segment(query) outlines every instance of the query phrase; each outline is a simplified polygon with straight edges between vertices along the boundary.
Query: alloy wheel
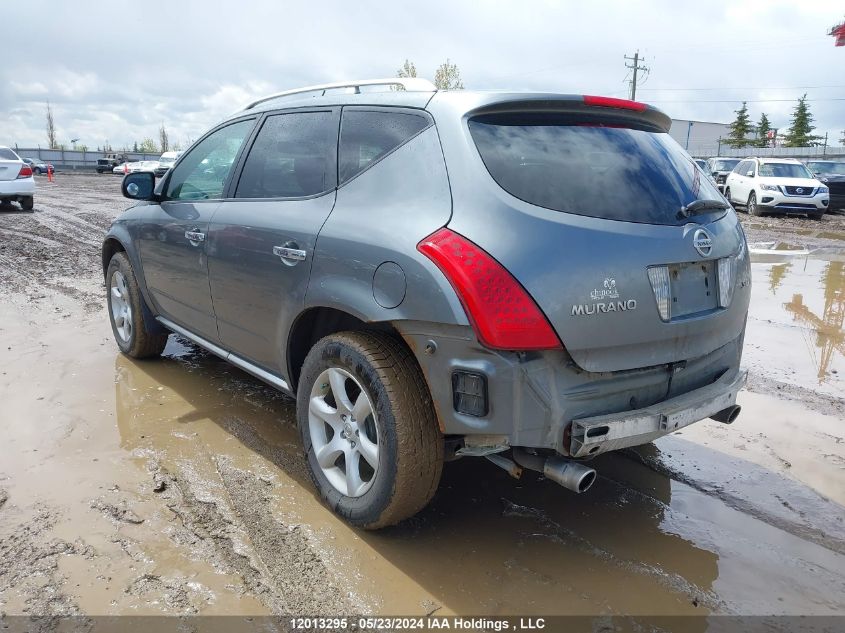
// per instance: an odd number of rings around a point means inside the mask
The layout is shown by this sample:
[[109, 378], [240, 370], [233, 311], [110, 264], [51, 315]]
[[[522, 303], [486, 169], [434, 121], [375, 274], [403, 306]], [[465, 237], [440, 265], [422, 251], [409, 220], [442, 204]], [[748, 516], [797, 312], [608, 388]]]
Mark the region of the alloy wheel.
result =
[[378, 471], [379, 455], [379, 439], [376, 417], [370, 397], [356, 378], [345, 370], [332, 366], [320, 374], [313, 384], [310, 396], [308, 417], [310, 438], [316, 460], [325, 477], [338, 492], [349, 497], [360, 497], [372, 487]]
[[129, 342], [132, 334], [132, 310], [130, 300], [128, 287], [125, 276], [117, 269], [111, 277], [110, 286], [110, 295], [111, 315], [116, 331], [118, 335], [124, 343]]

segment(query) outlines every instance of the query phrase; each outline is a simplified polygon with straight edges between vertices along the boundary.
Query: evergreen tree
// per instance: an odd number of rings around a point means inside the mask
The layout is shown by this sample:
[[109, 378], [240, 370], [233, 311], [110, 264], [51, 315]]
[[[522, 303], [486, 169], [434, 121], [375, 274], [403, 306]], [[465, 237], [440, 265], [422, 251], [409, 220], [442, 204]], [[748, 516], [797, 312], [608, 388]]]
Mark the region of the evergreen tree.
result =
[[757, 126], [757, 142], [754, 144], [758, 147], [765, 147], [769, 146], [769, 140], [766, 135], [772, 130], [771, 125], [766, 113], [762, 113]]
[[806, 92], [798, 101], [798, 103], [793, 112], [793, 116], [791, 124], [788, 131], [785, 136], [785, 145], [788, 147], [806, 147], [812, 145], [817, 145], [821, 137], [811, 134], [815, 127], [813, 124], [814, 119], [806, 103]]
[[741, 148], [746, 146], [750, 143], [748, 138], [751, 128], [750, 119], [746, 102], [742, 102], [741, 108], [735, 112], [737, 116], [735, 120], [730, 126], [730, 132], [726, 143], [733, 148]]

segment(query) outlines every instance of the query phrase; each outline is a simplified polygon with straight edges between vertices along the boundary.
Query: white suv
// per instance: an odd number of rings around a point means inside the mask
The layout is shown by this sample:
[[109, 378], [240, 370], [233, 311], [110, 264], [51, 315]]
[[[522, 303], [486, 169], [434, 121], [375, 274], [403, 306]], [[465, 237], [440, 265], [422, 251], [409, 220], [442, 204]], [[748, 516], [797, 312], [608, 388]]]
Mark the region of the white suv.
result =
[[749, 214], [759, 216], [769, 212], [789, 214], [805, 214], [811, 218], [818, 219], [823, 216], [829, 205], [829, 189], [812, 175], [805, 165], [794, 159], [776, 159], [748, 158], [741, 161], [727, 177], [725, 184], [725, 196], [732, 204], [744, 206]]
[[32, 211], [34, 206], [35, 185], [32, 168], [19, 157], [14, 151], [7, 147], [0, 146], [0, 203], [16, 201], [20, 204], [22, 209], [26, 211]]

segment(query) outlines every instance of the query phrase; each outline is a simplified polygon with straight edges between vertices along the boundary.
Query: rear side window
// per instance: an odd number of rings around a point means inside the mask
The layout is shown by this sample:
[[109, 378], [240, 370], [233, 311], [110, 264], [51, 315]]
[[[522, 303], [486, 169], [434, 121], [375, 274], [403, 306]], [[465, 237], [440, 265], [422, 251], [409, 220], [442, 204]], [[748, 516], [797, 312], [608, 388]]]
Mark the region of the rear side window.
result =
[[655, 224], [683, 224], [686, 220], [677, 216], [681, 208], [697, 199], [721, 199], [719, 192], [707, 178], [703, 178], [692, 160], [668, 134], [618, 127], [605, 127], [564, 119], [558, 115], [526, 113], [509, 113], [477, 117], [469, 121], [469, 129], [487, 169], [499, 185], [510, 194], [531, 204], [562, 212], [606, 219]]
[[19, 160], [19, 157], [11, 150], [7, 148], [0, 148], [0, 159], [5, 160]]
[[344, 110], [342, 122], [339, 159], [339, 180], [341, 184], [349, 180], [391, 151], [401, 145], [429, 125], [429, 121], [425, 116], [396, 112]]
[[266, 119], [249, 153], [235, 194], [235, 198], [294, 198], [311, 196], [335, 188], [335, 149], [337, 145], [337, 125], [334, 113], [325, 111], [321, 112], [302, 112], [274, 115]]

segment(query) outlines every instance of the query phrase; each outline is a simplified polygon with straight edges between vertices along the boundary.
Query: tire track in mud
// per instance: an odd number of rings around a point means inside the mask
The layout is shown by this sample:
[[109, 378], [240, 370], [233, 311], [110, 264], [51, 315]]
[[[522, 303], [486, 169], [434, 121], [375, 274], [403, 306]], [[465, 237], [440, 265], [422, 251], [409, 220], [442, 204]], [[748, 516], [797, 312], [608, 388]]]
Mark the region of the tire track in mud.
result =
[[313, 613], [352, 614], [360, 612], [364, 605], [337, 586], [336, 581], [323, 554], [312, 545], [304, 528], [299, 525], [287, 525], [274, 516], [271, 508], [272, 483], [233, 466], [224, 458], [213, 458], [221, 488], [209, 485], [187, 464], [179, 464], [179, 476], [158, 464], [151, 465], [151, 471], [159, 486], [163, 485], [167, 508], [178, 518], [180, 526], [171, 539], [192, 549], [202, 558], [229, 573], [235, 574], [242, 578], [245, 590], [256, 597], [275, 614], [296, 613]]

